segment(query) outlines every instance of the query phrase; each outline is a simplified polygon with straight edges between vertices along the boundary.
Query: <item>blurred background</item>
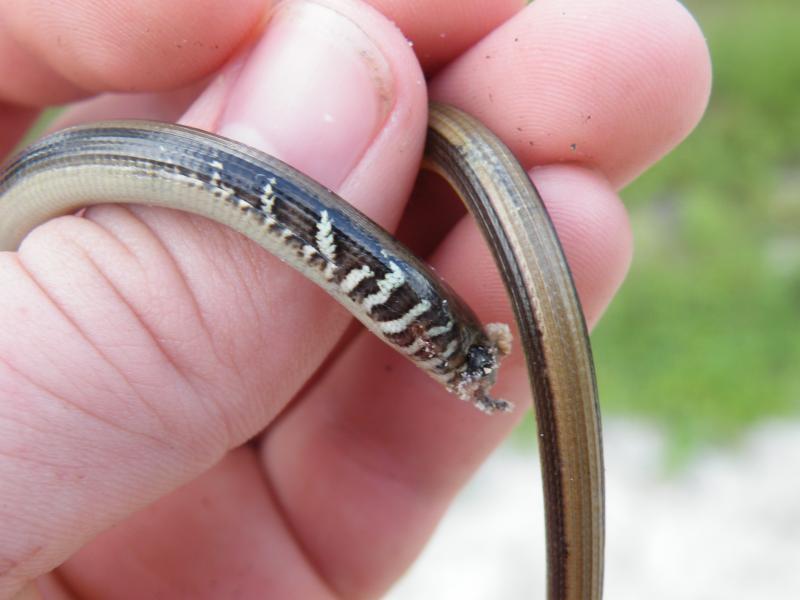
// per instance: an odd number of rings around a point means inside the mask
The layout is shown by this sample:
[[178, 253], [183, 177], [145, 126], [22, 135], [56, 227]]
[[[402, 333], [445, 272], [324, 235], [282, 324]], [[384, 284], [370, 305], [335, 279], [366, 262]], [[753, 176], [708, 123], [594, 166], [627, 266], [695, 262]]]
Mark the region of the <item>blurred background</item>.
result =
[[[605, 428], [608, 510], [606, 597], [638, 599], [800, 599], [800, 3], [796, 0], [688, 0], [684, 3], [697, 18], [707, 36], [714, 64], [714, 89], [706, 116], [689, 139], [623, 193], [635, 233], [635, 256], [629, 277], [592, 336]], [[543, 598], [544, 562], [540, 483], [535, 480], [533, 420], [523, 425], [515, 439], [492, 459], [462, 496], [419, 562], [390, 598]]]

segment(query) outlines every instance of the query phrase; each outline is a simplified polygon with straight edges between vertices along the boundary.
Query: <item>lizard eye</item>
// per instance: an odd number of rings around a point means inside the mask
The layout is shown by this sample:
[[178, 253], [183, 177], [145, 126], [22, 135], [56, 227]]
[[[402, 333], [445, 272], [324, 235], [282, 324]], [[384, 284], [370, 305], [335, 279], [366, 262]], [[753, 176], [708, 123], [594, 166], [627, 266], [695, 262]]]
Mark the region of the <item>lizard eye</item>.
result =
[[490, 350], [483, 346], [479, 345], [474, 345], [468, 350], [467, 357], [467, 370], [470, 374], [479, 375], [485, 375], [491, 373], [497, 366], [496, 360], [494, 355]]

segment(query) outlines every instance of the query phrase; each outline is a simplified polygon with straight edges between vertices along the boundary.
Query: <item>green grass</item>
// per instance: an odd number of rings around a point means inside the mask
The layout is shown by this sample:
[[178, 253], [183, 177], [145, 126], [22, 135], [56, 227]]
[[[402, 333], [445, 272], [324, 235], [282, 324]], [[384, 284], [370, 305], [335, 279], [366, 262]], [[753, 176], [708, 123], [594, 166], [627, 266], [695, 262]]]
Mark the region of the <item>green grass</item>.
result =
[[593, 336], [602, 406], [607, 415], [637, 415], [663, 424], [670, 433], [674, 451], [681, 455], [701, 443], [733, 439], [748, 426], [766, 418], [800, 413], [800, 141], [800, 2], [791, 0], [755, 3], [743, 0], [687, 1], [708, 37], [714, 64], [714, 90], [709, 110], [699, 127], [685, 143], [622, 193], [630, 212], [636, 240], [635, 259], [628, 279]]

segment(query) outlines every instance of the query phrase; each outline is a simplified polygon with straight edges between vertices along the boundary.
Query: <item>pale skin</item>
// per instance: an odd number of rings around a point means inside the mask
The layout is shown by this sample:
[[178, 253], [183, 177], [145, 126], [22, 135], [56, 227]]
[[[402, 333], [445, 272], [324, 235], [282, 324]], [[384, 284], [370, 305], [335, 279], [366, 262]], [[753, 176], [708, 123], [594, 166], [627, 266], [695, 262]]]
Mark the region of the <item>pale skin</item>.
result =
[[[524, 413], [487, 417], [450, 395], [371, 335], [350, 325], [347, 313], [301, 277], [243, 238], [207, 221], [163, 210], [103, 206], [40, 226], [16, 253], [0, 253], [0, 598], [184, 598], [374, 598], [390, 587], [417, 555], [454, 495]], [[350, 0], [283, 6], [270, 21], [264, 0], [223, 3], [196, 0], [120, 2], [30, 0], [0, 3], [0, 153], [12, 148], [36, 115], [32, 107], [88, 98], [63, 116], [63, 123], [124, 115], [182, 121], [258, 145], [320, 180], [389, 229], [397, 229], [415, 180], [424, 132], [427, 96], [452, 103], [478, 116], [509, 144], [539, 187], [566, 249], [588, 321], [594, 325], [623, 279], [632, 253], [631, 232], [617, 191], [684, 139], [703, 113], [710, 87], [710, 64], [702, 34], [686, 11], [673, 0], [538, 0], [530, 6], [515, 0], [373, 0], [374, 9]], [[477, 230], [435, 180], [420, 184], [400, 231], [487, 321], [512, 321], [502, 284]], [[496, 394], [526, 404], [526, 378], [517, 351], [504, 366]], [[110, 91], [142, 94], [95, 95]]]

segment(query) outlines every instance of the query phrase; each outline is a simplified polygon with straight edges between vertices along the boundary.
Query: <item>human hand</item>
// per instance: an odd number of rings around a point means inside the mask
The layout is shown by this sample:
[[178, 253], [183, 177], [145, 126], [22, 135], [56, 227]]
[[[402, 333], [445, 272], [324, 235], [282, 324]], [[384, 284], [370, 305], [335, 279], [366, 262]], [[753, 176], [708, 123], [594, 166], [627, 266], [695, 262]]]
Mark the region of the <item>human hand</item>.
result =
[[[419, 551], [453, 495], [523, 413], [488, 418], [451, 396], [366, 331], [348, 331], [349, 316], [317, 288], [239, 235], [193, 216], [145, 207], [100, 206], [38, 227], [15, 253], [0, 254], [0, 598], [11, 597], [35, 578], [45, 597], [279, 597], [377, 597], [400, 575]], [[415, 42], [413, 50], [389, 21], [359, 3], [340, 0], [282, 4], [262, 34], [263, 1], [241, 0], [234, 9], [209, 1], [113, 3], [37, 1], [0, 3], [0, 150], [12, 147], [36, 113], [12, 104], [43, 105], [103, 92], [149, 92], [97, 96], [70, 109], [61, 122], [128, 116], [180, 121], [234, 137], [278, 156], [329, 186], [387, 228], [397, 228], [414, 182], [425, 133], [426, 89], [414, 52], [428, 74], [449, 62], [430, 82], [430, 95], [475, 114], [507, 142], [538, 185], [565, 246], [589, 323], [595, 323], [624, 276], [631, 252], [630, 231], [616, 191], [680, 141], [696, 123], [706, 103], [710, 79], [707, 51], [696, 25], [676, 1], [538, 0], [530, 7], [513, 0], [372, 1]], [[478, 231], [432, 177], [423, 177], [400, 231], [487, 321], [513, 321], [504, 288]], [[528, 391], [519, 351], [504, 363], [495, 393], [524, 405]], [[212, 75], [240, 46], [249, 48]]]

